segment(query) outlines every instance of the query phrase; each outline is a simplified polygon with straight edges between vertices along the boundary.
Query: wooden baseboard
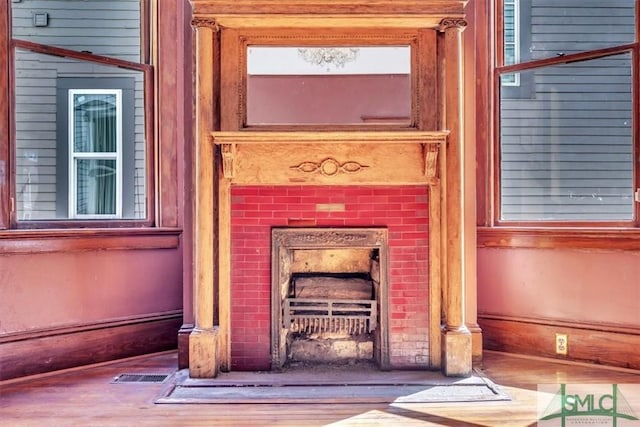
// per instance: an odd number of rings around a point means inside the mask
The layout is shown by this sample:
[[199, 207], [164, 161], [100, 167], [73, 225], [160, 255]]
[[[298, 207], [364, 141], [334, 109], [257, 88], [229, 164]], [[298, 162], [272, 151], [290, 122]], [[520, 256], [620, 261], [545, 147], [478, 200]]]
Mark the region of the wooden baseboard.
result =
[[[571, 323], [546, 319], [521, 319], [505, 317], [494, 315], [479, 315], [478, 323], [482, 329], [484, 349], [511, 353], [566, 360], [585, 362], [632, 369], [640, 369], [640, 354], [637, 350], [640, 340], [640, 330], [633, 328], [626, 328], [614, 326]], [[568, 334], [568, 355], [555, 354], [555, 333]]]
[[182, 323], [182, 311], [91, 324], [18, 334], [3, 338], [0, 342], [0, 381], [86, 365], [177, 348], [178, 330]]

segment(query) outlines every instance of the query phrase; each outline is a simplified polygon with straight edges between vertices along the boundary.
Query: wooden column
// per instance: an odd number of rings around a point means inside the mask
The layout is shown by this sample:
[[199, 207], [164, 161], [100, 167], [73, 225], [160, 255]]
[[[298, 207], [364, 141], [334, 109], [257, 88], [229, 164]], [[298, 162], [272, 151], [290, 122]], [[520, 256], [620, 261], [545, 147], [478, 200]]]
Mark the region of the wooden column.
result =
[[218, 332], [214, 325], [214, 204], [214, 184], [215, 164], [214, 147], [211, 135], [216, 122], [216, 115], [214, 99], [214, 54], [217, 36], [217, 26], [214, 20], [197, 18], [192, 21], [196, 31], [196, 67], [197, 71], [196, 90], [196, 122], [195, 173], [194, 270], [194, 328], [189, 338], [189, 376], [195, 378], [214, 378], [218, 371], [217, 343]]
[[442, 370], [446, 376], [467, 376], [471, 374], [472, 362], [472, 346], [471, 335], [465, 324], [465, 278], [464, 193], [464, 168], [462, 82], [462, 46], [461, 41], [462, 31], [466, 25], [466, 20], [456, 19], [443, 19], [440, 28], [444, 54], [443, 86], [444, 108], [444, 127], [450, 131], [443, 160], [444, 166], [443, 199], [443, 255], [443, 270], [445, 271], [443, 287], [443, 302], [445, 323], [442, 338]]

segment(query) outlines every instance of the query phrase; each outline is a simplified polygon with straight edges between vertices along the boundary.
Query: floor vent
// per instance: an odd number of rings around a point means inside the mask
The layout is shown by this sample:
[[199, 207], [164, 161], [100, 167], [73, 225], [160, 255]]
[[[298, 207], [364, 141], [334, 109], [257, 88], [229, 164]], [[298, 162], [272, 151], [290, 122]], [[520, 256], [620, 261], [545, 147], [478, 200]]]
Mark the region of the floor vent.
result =
[[113, 379], [112, 383], [163, 383], [168, 379], [169, 375], [165, 374], [121, 374]]

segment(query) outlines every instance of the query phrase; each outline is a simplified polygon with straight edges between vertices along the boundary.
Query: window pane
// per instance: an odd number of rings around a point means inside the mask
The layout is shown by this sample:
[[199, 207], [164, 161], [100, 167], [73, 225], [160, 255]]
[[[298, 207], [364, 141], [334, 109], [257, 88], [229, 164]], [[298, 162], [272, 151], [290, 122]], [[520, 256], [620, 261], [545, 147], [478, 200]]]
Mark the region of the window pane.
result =
[[[635, 42], [635, 14], [636, 0], [591, 1], [563, 0], [544, 1], [534, 0], [504, 0], [504, 23], [505, 65], [516, 63], [553, 57], [560, 55], [588, 51]], [[520, 56], [513, 53], [520, 49]]]
[[518, 43], [520, 29], [520, 25], [518, 17], [518, 12], [519, 0], [504, 0], [504, 65], [510, 65], [519, 62], [519, 51], [520, 47]]
[[76, 195], [76, 214], [93, 216], [108, 215], [117, 215], [117, 201], [118, 197], [117, 184], [117, 169], [116, 160], [100, 160], [78, 159], [76, 162], [76, 178], [77, 182]]
[[119, 116], [117, 95], [113, 94], [94, 94], [81, 92], [72, 94], [73, 107], [73, 144], [75, 152], [117, 152], [117, 143], [119, 139]]
[[[114, 153], [111, 120], [108, 113], [113, 107], [113, 93], [121, 91], [122, 107], [122, 215], [122, 219], [141, 219], [146, 217], [146, 207], [144, 89], [144, 76], [141, 72], [30, 52], [17, 49], [15, 61], [16, 192], [17, 220], [63, 220], [73, 217], [69, 209], [69, 197], [73, 188], [69, 180], [69, 168], [72, 164], [69, 147], [76, 146], [79, 153], [104, 152]], [[86, 139], [76, 138], [72, 146], [69, 142], [69, 92], [75, 90], [77, 94], [85, 96], [84, 100], [76, 99], [83, 114], [77, 117], [84, 128]], [[95, 91], [112, 93], [107, 95], [96, 96]], [[88, 131], [92, 122], [93, 134]]]
[[86, 51], [98, 55], [114, 57], [140, 63], [140, 37], [141, 33], [140, 22], [140, 0], [48, 0], [46, 1], [32, 1], [12, 2], [12, 31], [13, 38], [80, 51]]
[[248, 48], [247, 81], [247, 125], [299, 124], [353, 124], [382, 123], [409, 126], [411, 122], [411, 50], [409, 46], [343, 47], [278, 47], [252, 46]]
[[501, 97], [501, 211], [503, 220], [633, 220], [632, 70], [630, 53], [606, 58], [522, 72], [522, 76], [535, 82], [533, 99], [508, 99]]

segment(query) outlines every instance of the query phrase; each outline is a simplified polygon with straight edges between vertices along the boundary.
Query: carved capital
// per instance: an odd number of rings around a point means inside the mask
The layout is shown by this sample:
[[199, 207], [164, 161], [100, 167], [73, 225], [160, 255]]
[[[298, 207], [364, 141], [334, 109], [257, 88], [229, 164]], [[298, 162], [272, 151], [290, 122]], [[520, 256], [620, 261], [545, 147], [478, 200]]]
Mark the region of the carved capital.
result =
[[234, 175], [234, 163], [236, 155], [236, 144], [221, 144], [222, 164], [223, 174], [224, 178], [229, 179], [233, 179]]
[[462, 18], [445, 18], [440, 22], [439, 31], [444, 32], [449, 29], [457, 29], [461, 31], [468, 25], [466, 20]]
[[202, 27], [211, 28], [217, 32], [221, 29], [215, 18], [207, 17], [194, 17], [191, 21], [192, 27], [198, 28]]

